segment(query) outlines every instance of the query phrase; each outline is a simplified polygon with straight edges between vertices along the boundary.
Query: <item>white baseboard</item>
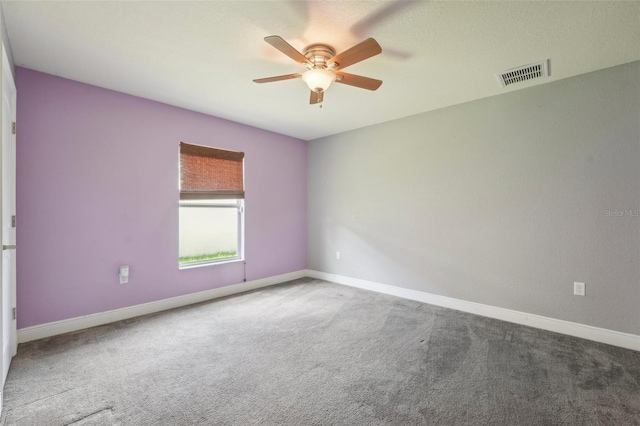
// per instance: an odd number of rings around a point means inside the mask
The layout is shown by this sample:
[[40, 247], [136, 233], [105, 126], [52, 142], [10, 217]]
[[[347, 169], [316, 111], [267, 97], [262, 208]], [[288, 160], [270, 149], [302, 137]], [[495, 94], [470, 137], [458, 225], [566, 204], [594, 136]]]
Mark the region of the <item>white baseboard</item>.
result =
[[303, 270], [285, 274], [199, 292], [114, 310], [18, 329], [18, 343], [40, 339], [144, 315], [245, 292], [305, 277], [309, 277], [376, 292], [479, 315], [608, 344], [634, 350], [640, 351], [640, 336], [586, 325], [463, 300], [428, 293], [339, 275], [310, 270]]
[[307, 270], [306, 275], [313, 278], [320, 279], [340, 284], [372, 291], [439, 306], [523, 325], [612, 345], [634, 350], [640, 351], [640, 336], [547, 317], [522, 312], [428, 293], [354, 278], [311, 270]]
[[74, 318], [24, 328], [17, 330], [18, 342], [22, 343], [101, 325], [121, 320], [149, 314], [240, 293], [289, 281], [307, 276], [306, 270], [302, 270], [285, 274], [241, 283], [171, 298], [123, 308]]

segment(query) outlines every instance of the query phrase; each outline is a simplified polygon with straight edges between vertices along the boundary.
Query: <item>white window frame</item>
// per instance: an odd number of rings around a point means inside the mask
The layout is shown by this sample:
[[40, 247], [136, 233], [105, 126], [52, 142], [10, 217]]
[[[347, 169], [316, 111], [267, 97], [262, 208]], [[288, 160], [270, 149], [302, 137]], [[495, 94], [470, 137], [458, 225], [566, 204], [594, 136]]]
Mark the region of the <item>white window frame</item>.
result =
[[[244, 199], [239, 198], [227, 200], [236, 202], [209, 204], [205, 202], [209, 200], [179, 200], [179, 207], [219, 208], [233, 208], [237, 209], [237, 255], [232, 257], [228, 257], [217, 259], [180, 263], [178, 255], [178, 263], [179, 269], [188, 269], [198, 267], [244, 261]], [[178, 225], [178, 230], [180, 234], [180, 225]]]

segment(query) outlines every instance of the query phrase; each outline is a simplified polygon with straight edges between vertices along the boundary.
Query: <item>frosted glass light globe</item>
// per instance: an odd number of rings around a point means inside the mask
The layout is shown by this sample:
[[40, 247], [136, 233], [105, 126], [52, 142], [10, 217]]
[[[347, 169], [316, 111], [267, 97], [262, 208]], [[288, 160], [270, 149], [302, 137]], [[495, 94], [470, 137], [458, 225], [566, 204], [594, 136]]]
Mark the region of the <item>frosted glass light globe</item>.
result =
[[334, 72], [328, 70], [315, 68], [307, 71], [302, 75], [302, 79], [308, 86], [311, 90], [317, 92], [321, 92], [325, 91], [336, 78], [336, 76]]

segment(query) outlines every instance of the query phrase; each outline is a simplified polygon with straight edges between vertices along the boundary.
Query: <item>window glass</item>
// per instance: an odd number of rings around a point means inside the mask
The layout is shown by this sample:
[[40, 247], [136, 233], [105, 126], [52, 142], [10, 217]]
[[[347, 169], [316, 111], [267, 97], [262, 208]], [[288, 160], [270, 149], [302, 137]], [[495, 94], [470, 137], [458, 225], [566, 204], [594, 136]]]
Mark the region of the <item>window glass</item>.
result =
[[240, 200], [213, 200], [213, 202], [205, 202], [197, 204], [190, 202], [181, 202], [179, 214], [179, 263], [183, 265], [188, 263], [226, 260], [239, 257], [239, 240], [241, 219], [240, 212]]

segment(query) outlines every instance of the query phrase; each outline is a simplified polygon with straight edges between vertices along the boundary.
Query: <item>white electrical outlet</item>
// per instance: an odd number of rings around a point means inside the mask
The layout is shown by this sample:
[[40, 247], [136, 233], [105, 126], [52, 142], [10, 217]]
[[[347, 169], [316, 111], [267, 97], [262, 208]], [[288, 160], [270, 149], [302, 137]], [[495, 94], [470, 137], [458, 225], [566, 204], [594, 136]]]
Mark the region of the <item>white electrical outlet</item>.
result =
[[129, 266], [123, 265], [124, 266], [120, 266], [120, 270], [119, 277], [120, 284], [123, 284], [128, 283], [129, 273]]
[[336, 260], [340, 260], [341, 259], [341, 255], [340, 251], [336, 251]]
[[585, 284], [586, 283], [580, 282], [574, 282], [574, 295], [585, 296], [586, 291]]

